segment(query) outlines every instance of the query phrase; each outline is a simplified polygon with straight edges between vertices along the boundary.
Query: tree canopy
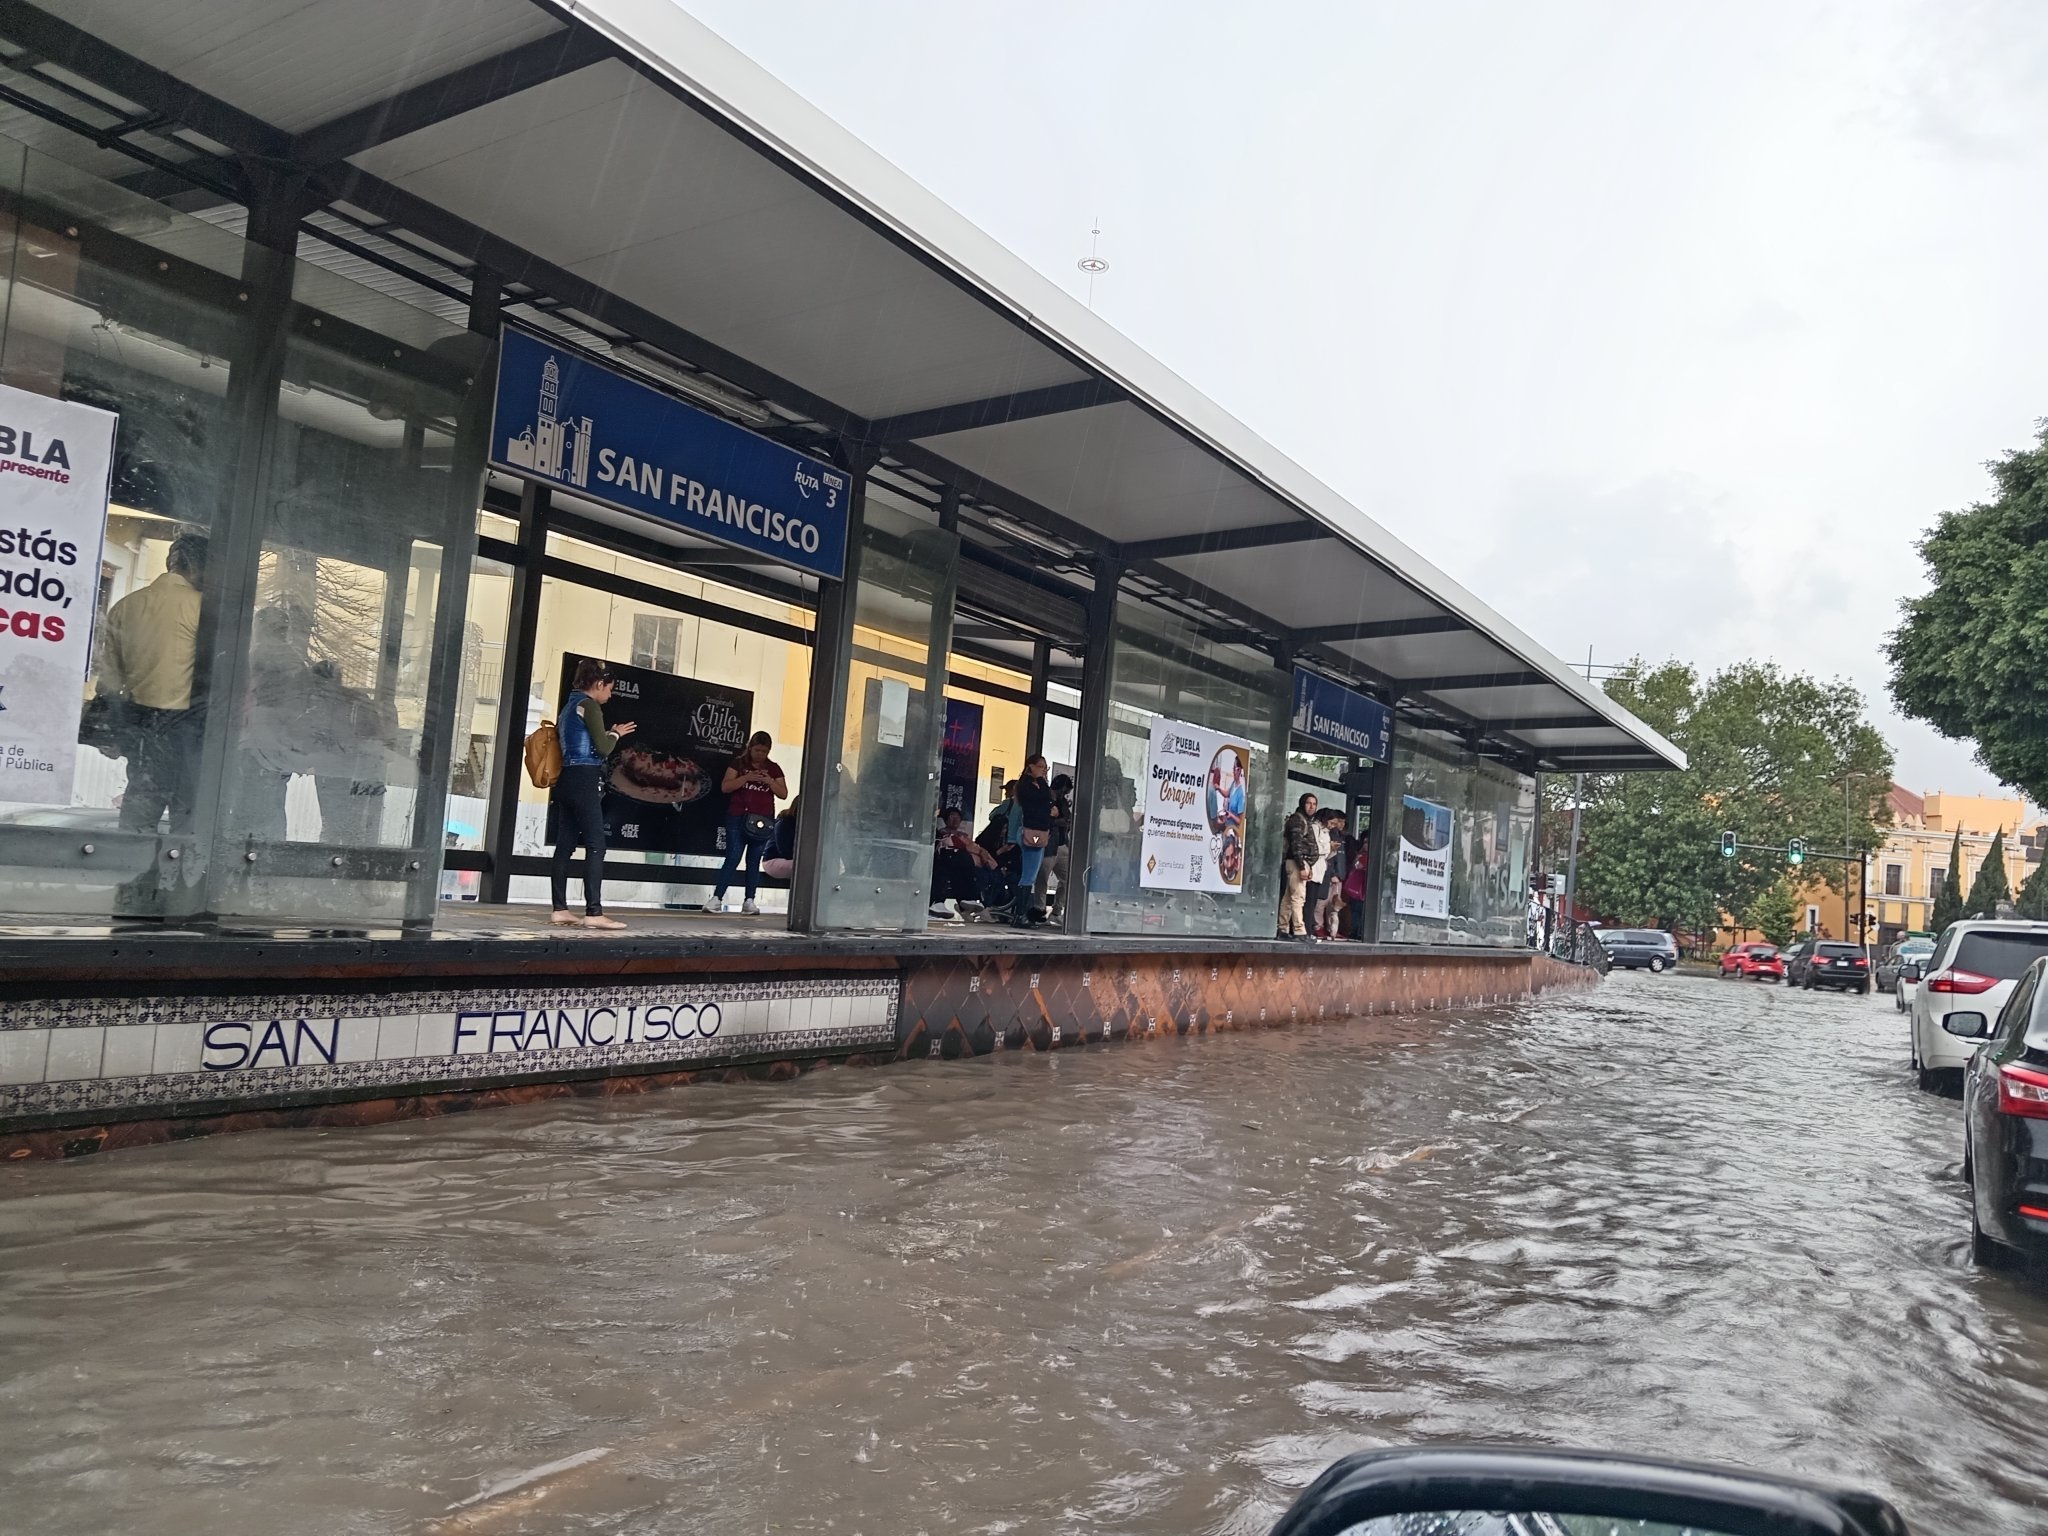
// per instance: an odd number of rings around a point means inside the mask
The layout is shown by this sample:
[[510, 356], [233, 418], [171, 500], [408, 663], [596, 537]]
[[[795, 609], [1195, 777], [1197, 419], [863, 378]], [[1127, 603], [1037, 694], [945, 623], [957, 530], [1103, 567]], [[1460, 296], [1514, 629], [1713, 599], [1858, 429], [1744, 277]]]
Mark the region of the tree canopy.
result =
[[2038, 803], [2048, 803], [2048, 424], [2033, 444], [1989, 465], [1996, 495], [1965, 510], [1945, 512], [1918, 546], [1933, 581], [1929, 591], [1903, 603], [1904, 619], [1887, 640], [1892, 695], [1903, 712], [1925, 721], [1946, 737], [1974, 742], [1980, 762], [2001, 780], [2020, 789]]
[[1935, 891], [1930, 922], [1934, 933], [1939, 934], [1963, 915], [1963, 893], [1961, 885], [1961, 834], [1959, 828], [1954, 835], [1948, 865], [1940, 889]]
[[1996, 917], [1999, 904], [2011, 901], [2010, 885], [2005, 867], [2002, 827], [1994, 832], [1992, 842], [1972, 884], [1965, 906], [1967, 915], [1981, 917]]
[[[1788, 873], [1783, 849], [1795, 835], [1817, 851], [1841, 851], [1846, 808], [1849, 854], [1876, 849], [1889, 822], [1890, 748], [1863, 716], [1864, 700], [1848, 683], [1825, 682], [1766, 663], [1741, 663], [1702, 679], [1691, 666], [1671, 661], [1651, 669], [1637, 663], [1606, 685], [1610, 694], [1688, 753], [1686, 772], [1589, 776], [1584, 804], [1579, 884], [1581, 904], [1626, 924], [1703, 930], [1717, 926], [1723, 913], [1742, 913]], [[1801, 875], [1842, 889], [1856, 867], [1817, 859]], [[1723, 858], [1719, 845], [1723, 829], [1765, 849]]]

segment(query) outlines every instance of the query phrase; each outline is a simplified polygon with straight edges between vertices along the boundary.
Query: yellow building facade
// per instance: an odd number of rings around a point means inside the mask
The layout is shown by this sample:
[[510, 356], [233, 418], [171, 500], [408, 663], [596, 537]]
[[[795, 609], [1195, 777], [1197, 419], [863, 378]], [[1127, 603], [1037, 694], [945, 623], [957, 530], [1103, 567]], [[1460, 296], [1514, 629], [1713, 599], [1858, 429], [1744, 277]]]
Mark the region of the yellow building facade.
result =
[[[1894, 785], [1890, 797], [1894, 821], [1883, 845], [1871, 856], [1868, 880], [1869, 940], [1874, 944], [1888, 944], [1913, 933], [1931, 933], [1933, 901], [1947, 874], [1958, 833], [1961, 840], [1961, 888], [1966, 898], [1997, 833], [2003, 833], [2007, 881], [2015, 896], [2041, 858], [2048, 825], [2022, 798], [1957, 795], [1938, 791], [1920, 795]], [[1847, 897], [1817, 884], [1801, 894], [1801, 928], [1816, 926], [1824, 936], [1856, 938], [1857, 894], [1853, 884]]]

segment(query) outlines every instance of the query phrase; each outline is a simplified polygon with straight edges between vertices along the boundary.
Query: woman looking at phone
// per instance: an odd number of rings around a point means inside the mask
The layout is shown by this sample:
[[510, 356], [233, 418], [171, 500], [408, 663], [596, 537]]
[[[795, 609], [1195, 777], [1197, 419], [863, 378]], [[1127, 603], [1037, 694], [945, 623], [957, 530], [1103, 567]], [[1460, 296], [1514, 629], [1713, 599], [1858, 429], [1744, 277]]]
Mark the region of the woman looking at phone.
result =
[[751, 916], [760, 913], [756, 898], [763, 850], [774, 835], [775, 800], [788, 797], [785, 774], [769, 756], [773, 740], [767, 732], [758, 730], [725, 770], [720, 788], [728, 797], [724, 864], [707, 910], [718, 914], [732, 910], [725, 897], [744, 854], [747, 866], [745, 896], [739, 912]]

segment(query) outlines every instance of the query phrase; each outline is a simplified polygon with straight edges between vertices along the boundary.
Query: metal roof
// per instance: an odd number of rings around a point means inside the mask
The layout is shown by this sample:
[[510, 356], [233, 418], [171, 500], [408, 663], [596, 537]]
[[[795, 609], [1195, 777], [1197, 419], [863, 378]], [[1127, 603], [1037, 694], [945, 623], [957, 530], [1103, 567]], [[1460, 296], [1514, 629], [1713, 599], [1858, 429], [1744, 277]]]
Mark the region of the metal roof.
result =
[[190, 209], [240, 197], [251, 164], [307, 175], [321, 206], [302, 229], [301, 254], [447, 312], [487, 268], [511, 300], [662, 366], [690, 371], [793, 441], [858, 437], [910, 486], [946, 487], [966, 498], [962, 529], [978, 558], [1033, 565], [1085, 587], [1091, 558], [1113, 556], [1128, 586], [1204, 622], [1227, 644], [1265, 646], [1399, 700], [1404, 713], [1506, 758], [1557, 769], [1683, 766], [1683, 754], [1431, 563], [667, 0], [150, 0], [0, 0], [0, 106], [46, 149], [105, 176], [125, 163], [130, 187]]

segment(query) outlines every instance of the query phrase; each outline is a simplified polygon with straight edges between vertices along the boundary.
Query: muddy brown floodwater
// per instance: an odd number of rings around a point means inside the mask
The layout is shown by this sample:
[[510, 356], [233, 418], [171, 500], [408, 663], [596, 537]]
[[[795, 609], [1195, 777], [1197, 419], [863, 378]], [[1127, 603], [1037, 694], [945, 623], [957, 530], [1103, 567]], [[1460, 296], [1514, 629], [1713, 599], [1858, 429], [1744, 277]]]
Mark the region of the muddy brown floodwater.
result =
[[1449, 1016], [814, 1075], [795, 1085], [695, 1088], [610, 1102], [549, 1104], [382, 1129], [256, 1134], [0, 1171], [0, 1528], [49, 1536], [110, 1532], [1053, 1532], [1260, 1533], [1320, 1466], [1354, 1447], [1447, 1439], [1523, 1439], [1695, 1456], [1841, 1478], [1886, 1492], [1924, 1534], [2048, 1529], [2048, 1299], [2019, 1279], [1968, 1265], [1956, 1105], [1915, 1092], [1891, 1002], [1638, 974], [1592, 992]]

